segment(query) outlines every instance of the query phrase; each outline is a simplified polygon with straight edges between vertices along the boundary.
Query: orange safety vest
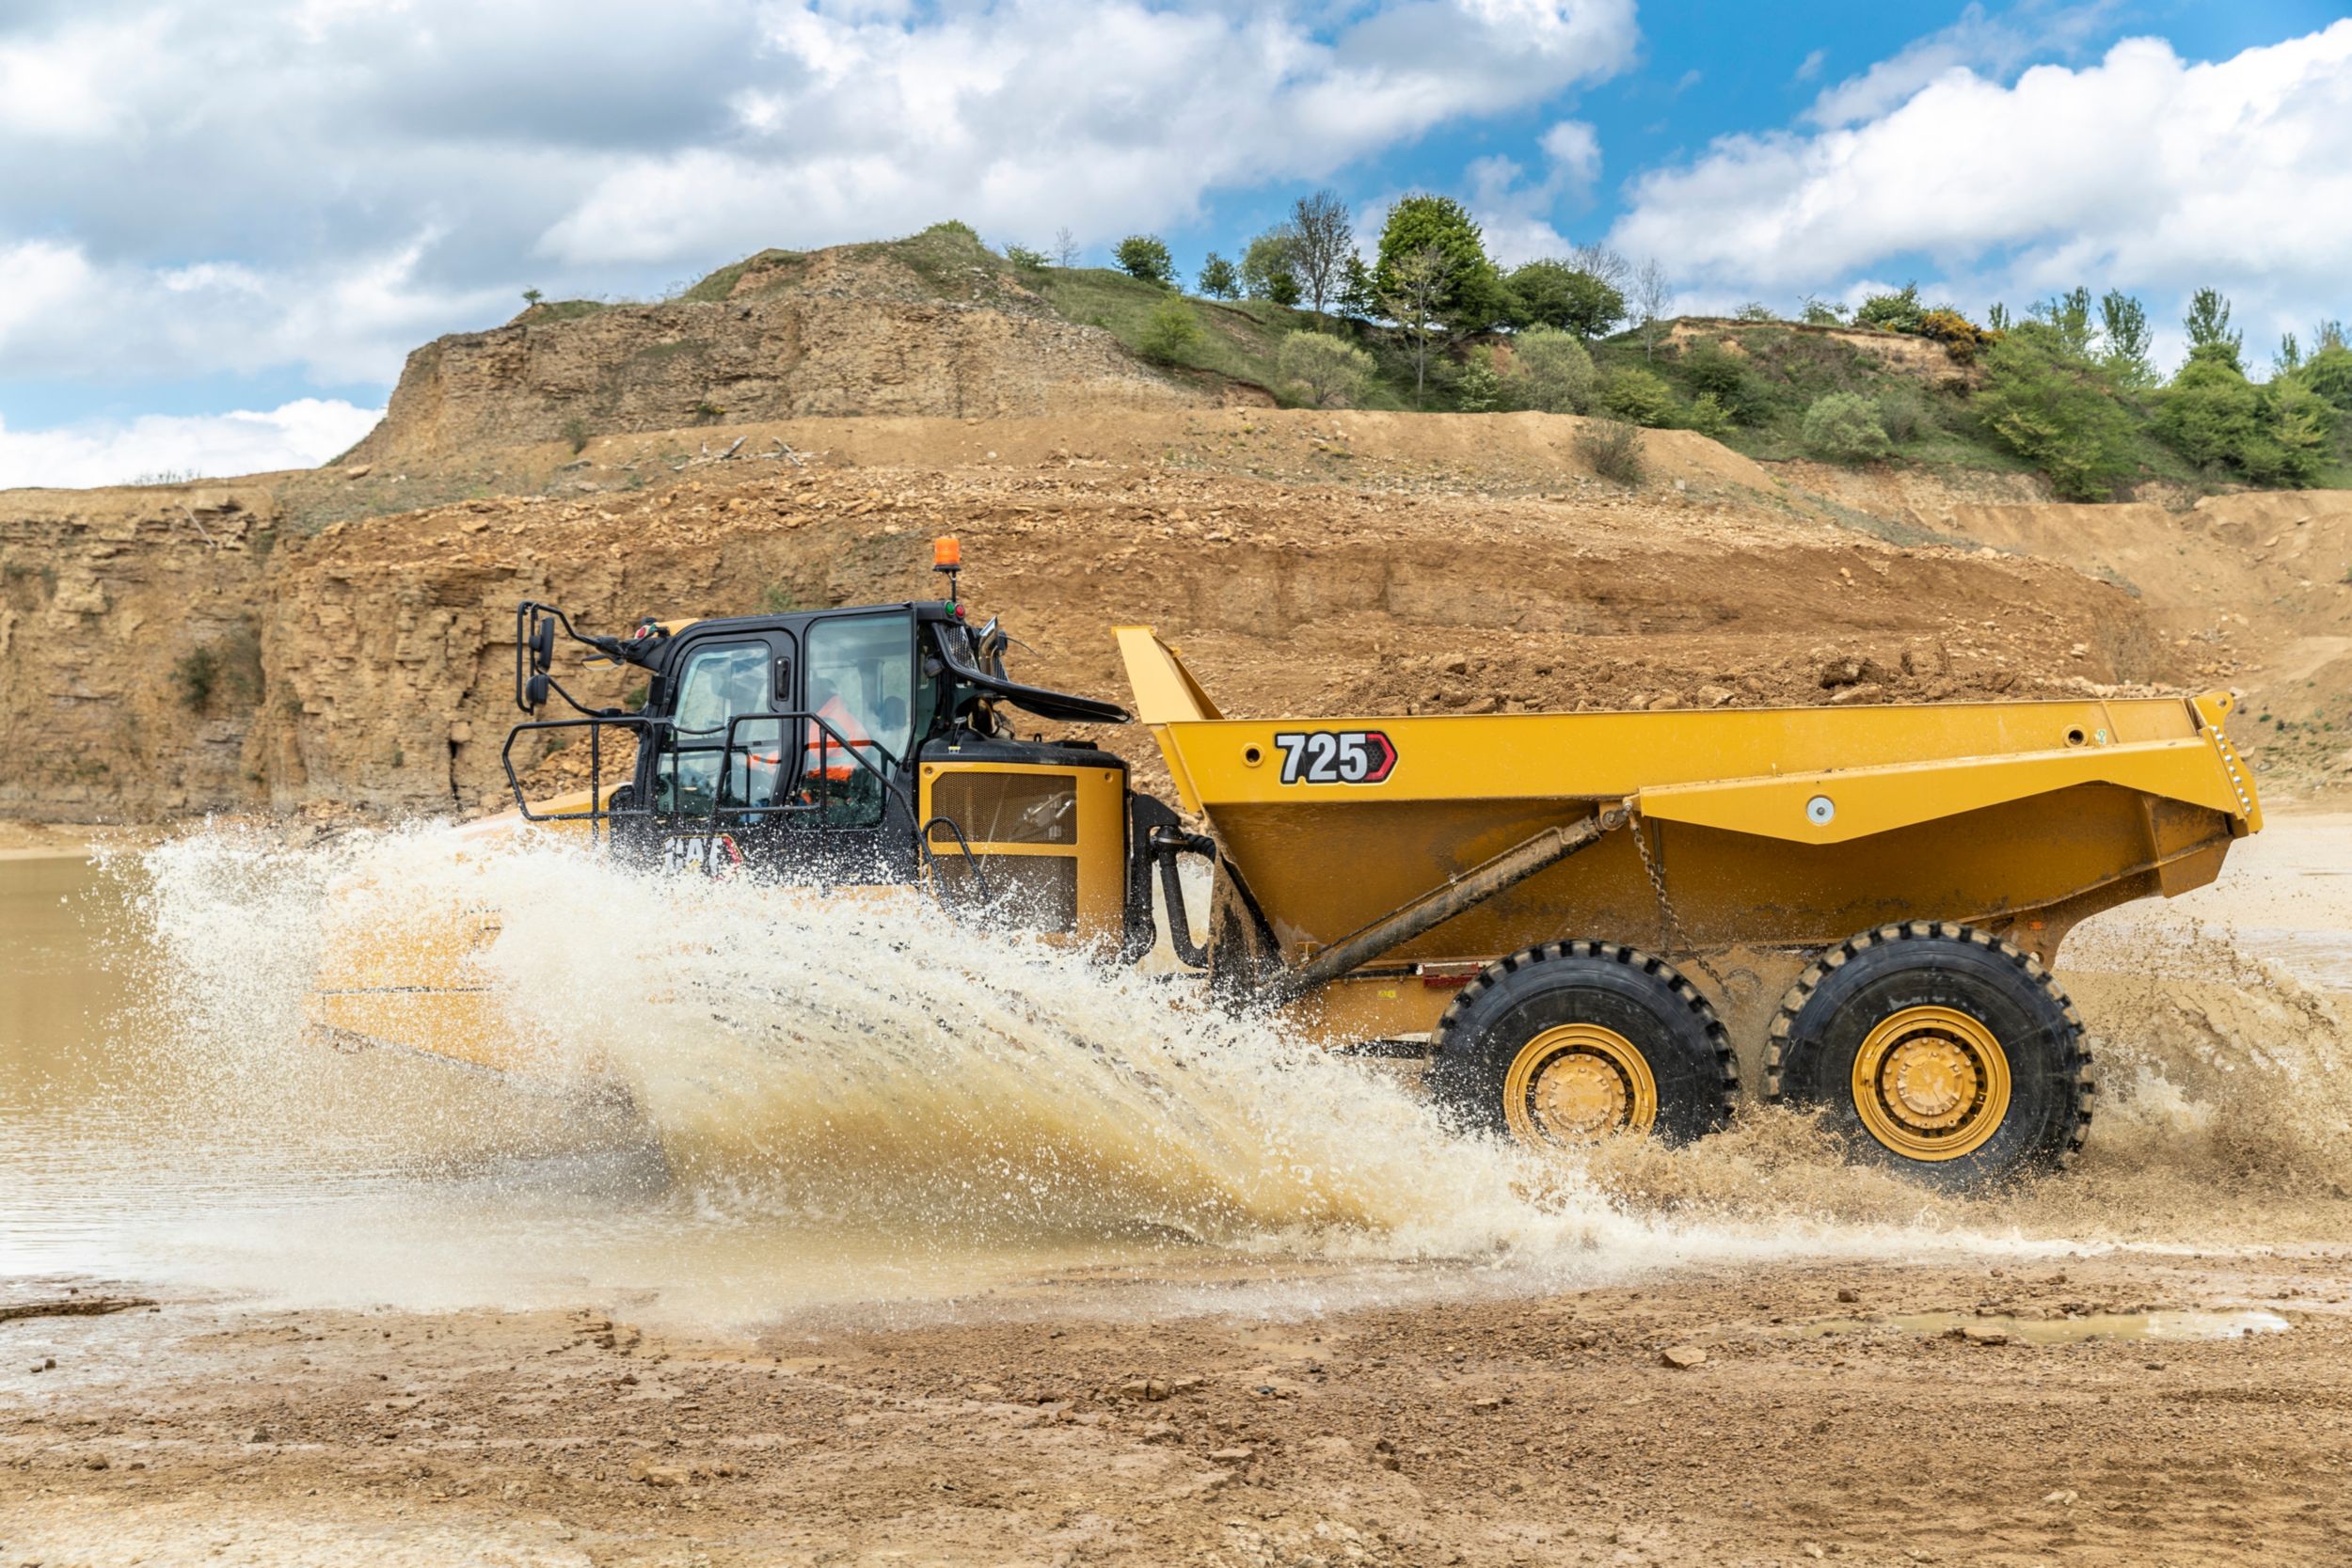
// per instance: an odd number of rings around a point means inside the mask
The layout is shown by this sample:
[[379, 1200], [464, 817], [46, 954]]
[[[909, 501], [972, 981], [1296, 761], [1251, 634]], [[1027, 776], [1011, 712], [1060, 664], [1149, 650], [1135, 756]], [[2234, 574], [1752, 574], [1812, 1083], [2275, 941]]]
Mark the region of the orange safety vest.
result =
[[835, 734], [830, 735], [813, 721], [806, 727], [806, 746], [803, 766], [804, 778], [820, 776], [832, 782], [847, 781], [858, 768], [858, 762], [845, 750], [845, 741], [849, 747], [870, 747], [875, 743], [836, 694], [818, 711], [818, 717], [831, 725]]

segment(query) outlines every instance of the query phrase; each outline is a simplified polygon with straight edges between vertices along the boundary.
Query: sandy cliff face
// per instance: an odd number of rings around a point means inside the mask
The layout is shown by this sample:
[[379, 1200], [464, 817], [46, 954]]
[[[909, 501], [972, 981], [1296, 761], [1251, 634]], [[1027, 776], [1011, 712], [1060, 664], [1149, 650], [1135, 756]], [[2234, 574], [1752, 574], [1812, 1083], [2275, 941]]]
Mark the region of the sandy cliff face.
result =
[[697, 287], [703, 297], [648, 306], [535, 308], [496, 330], [442, 337], [412, 354], [380, 426], [350, 456], [355, 463], [397, 464], [447, 459], [465, 451], [601, 434], [675, 430], [723, 420], [731, 423], [815, 416], [910, 415], [987, 418], [1212, 405], [1218, 399], [1138, 361], [1109, 332], [1066, 322], [993, 266], [958, 261], [920, 274], [895, 254], [862, 247], [755, 260]]
[[19, 491], [0, 502], [0, 815], [93, 820], [145, 817], [257, 801], [265, 794], [267, 732], [262, 648], [267, 618], [266, 562], [276, 537], [273, 495], [264, 483], [108, 491]]

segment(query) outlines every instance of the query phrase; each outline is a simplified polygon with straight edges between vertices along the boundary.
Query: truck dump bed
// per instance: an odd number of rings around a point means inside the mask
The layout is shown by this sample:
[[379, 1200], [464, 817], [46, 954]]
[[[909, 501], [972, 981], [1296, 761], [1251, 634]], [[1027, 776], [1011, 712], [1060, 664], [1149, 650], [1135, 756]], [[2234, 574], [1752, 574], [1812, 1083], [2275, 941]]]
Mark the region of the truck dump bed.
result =
[[2140, 895], [2178, 894], [2214, 879], [2230, 844], [2261, 825], [2252, 782], [2221, 730], [2231, 697], [1438, 717], [1349, 716], [1297, 720], [1227, 720], [1149, 627], [1118, 632], [1141, 720], [1153, 729], [1184, 807], [1204, 816], [1292, 965], [1546, 829], [1629, 807], [1636, 832], [1614, 833], [1419, 936], [1387, 958], [1425, 963], [1483, 958], [1557, 938], [1591, 937], [1701, 953], [1742, 946], [1813, 949], [1881, 924], [1917, 916], [1962, 921], [2003, 934], [2048, 960], [2067, 927], [2089, 913]]

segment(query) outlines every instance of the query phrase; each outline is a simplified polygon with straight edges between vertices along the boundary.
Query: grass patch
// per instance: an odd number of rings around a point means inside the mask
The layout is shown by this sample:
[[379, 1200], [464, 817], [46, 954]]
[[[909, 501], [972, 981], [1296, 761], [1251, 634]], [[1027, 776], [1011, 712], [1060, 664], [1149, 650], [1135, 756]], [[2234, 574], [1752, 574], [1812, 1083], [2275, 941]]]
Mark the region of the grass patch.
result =
[[[1202, 332], [1175, 362], [1263, 388], [1287, 404], [1294, 401], [1277, 363], [1281, 345], [1288, 334], [1313, 326], [1313, 313], [1257, 299], [1228, 302], [1186, 296], [1185, 300]], [[1154, 313], [1176, 293], [1110, 268], [1050, 269], [1037, 278], [1039, 290], [1060, 315], [1076, 323], [1103, 327], [1137, 354], [1145, 354]], [[1355, 406], [1399, 411], [1411, 407], [1410, 386], [1383, 366]], [[1356, 341], [1342, 323], [1334, 325]]]

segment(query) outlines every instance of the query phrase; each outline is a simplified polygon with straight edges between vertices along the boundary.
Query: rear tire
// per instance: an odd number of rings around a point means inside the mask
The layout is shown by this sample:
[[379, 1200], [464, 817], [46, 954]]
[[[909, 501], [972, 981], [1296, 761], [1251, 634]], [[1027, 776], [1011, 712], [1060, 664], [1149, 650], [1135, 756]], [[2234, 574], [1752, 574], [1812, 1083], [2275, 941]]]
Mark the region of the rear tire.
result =
[[1653, 1132], [1671, 1144], [1692, 1140], [1725, 1124], [1738, 1092], [1736, 1064], [1725, 1032], [1709, 1005], [1672, 966], [1652, 956], [1613, 943], [1575, 942], [1525, 950], [1491, 964], [1451, 1003], [1432, 1035], [1431, 1094], [1462, 1125], [1537, 1145], [1573, 1143], [1616, 1129]]
[[1788, 994], [1772, 1025], [1766, 1056], [1768, 1100], [1798, 1106], [1820, 1106], [1855, 1152], [1939, 1187], [1965, 1191], [2058, 1169], [2079, 1149], [2090, 1120], [2091, 1084], [2081, 1017], [2036, 958], [1981, 930], [1948, 923], [1911, 922], [1876, 928], [1843, 942], [1808, 968]]

